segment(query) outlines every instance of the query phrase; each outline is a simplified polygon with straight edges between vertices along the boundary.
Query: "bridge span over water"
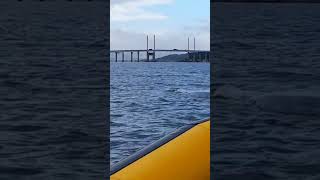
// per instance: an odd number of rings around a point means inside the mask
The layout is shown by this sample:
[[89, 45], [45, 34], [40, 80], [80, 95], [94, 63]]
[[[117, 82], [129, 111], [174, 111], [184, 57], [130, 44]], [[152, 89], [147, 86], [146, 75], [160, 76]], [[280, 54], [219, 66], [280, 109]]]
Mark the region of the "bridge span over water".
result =
[[[188, 40], [188, 49], [156, 49], [155, 36], [154, 34], [154, 45], [153, 49], [149, 49], [148, 45], [149, 41], [147, 35], [147, 48], [145, 49], [130, 49], [114, 50], [110, 50], [110, 55], [114, 54], [115, 59], [115, 63], [119, 61], [118, 56], [120, 53], [122, 57], [120, 61], [121, 62], [128, 61], [133, 62], [133, 61], [139, 62], [141, 61], [140, 56], [140, 54], [145, 54], [146, 59], [143, 61], [152, 62], [156, 62], [156, 53], [159, 52], [165, 52], [174, 54], [175, 53], [183, 53], [188, 54], [187, 58], [188, 56], [189, 61], [199, 62], [200, 61], [204, 61], [209, 62], [210, 58], [209, 57], [210, 51], [206, 50], [196, 50], [195, 43], [195, 37], [194, 40], [194, 46], [193, 50], [190, 49], [189, 44], [189, 37]], [[125, 60], [125, 53], [130, 53], [130, 60]], [[134, 61], [133, 57], [134, 54], [136, 54], [136, 58]], [[152, 61], [150, 59], [151, 57]]]

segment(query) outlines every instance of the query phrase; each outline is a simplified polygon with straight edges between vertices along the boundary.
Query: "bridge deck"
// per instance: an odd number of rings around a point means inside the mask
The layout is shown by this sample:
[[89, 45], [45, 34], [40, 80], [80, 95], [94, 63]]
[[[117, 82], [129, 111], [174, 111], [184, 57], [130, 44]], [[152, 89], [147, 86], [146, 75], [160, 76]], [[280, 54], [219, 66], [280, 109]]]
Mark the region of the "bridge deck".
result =
[[135, 50], [133, 49], [131, 50], [110, 50], [110, 53], [125, 52], [144, 52], [148, 51], [153, 52], [188, 52], [192, 53], [197, 52], [209, 52], [209, 50], [186, 50], [172, 49], [168, 50], [170, 49], [157, 49], [153, 50], [141, 49], [137, 49], [139, 50], [135, 49]]

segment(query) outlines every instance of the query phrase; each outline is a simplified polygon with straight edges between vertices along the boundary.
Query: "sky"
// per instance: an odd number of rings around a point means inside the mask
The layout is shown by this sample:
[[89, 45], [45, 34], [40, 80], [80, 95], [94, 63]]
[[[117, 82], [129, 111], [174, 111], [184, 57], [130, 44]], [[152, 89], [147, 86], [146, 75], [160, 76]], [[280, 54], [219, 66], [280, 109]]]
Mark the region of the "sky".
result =
[[111, 50], [120, 49], [146, 49], [146, 35], [149, 35], [149, 48], [153, 48], [153, 35], [156, 34], [156, 49], [171, 49], [175, 48], [180, 49], [187, 49], [187, 40], [190, 36], [190, 49], [193, 49], [193, 39], [195, 36], [196, 42], [196, 49], [209, 50], [210, 42], [210, 0], [111, 0], [110, 17], [110, 32]]

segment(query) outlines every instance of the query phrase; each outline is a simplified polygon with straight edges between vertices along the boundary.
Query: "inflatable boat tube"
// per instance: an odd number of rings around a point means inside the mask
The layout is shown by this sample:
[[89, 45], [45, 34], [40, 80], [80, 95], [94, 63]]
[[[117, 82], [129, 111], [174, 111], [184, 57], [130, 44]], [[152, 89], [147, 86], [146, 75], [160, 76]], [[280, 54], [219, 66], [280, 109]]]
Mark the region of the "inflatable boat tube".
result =
[[210, 120], [204, 120], [183, 127], [145, 148], [111, 167], [110, 172], [110, 179], [113, 180], [210, 180]]

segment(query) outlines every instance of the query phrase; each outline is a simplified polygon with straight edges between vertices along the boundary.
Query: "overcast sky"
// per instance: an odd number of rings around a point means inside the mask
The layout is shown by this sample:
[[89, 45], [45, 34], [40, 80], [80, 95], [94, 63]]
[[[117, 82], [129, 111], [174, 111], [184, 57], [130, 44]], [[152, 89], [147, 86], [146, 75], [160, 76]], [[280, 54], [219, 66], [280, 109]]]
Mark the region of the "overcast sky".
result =
[[175, 48], [180, 49], [187, 49], [187, 38], [190, 37], [190, 48], [193, 47], [193, 37], [196, 37], [196, 49], [202, 49], [209, 50], [210, 42], [210, 0], [111, 0], [111, 27], [110, 31], [111, 35], [111, 49], [146, 49], [146, 35], [149, 34], [149, 47], [153, 49], [153, 34], [156, 34], [156, 49], [171, 49]]

